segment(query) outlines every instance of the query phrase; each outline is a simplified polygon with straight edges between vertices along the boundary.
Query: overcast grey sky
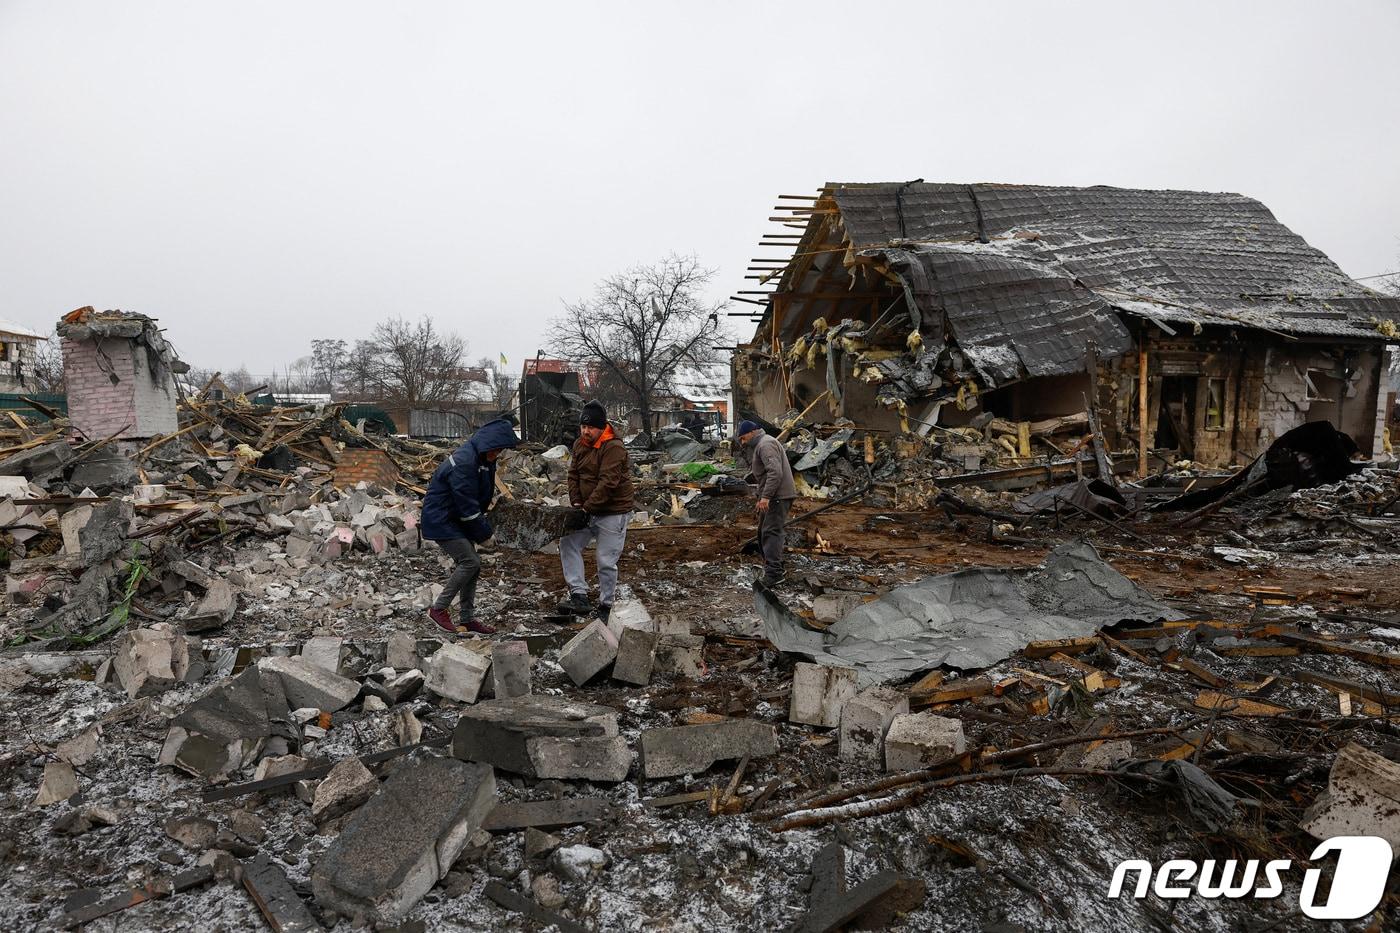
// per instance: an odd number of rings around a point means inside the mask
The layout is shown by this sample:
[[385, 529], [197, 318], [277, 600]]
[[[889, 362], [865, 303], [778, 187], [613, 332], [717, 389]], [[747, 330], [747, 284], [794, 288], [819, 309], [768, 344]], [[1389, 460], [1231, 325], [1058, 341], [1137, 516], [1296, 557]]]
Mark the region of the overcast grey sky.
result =
[[305, 353], [315, 336], [362, 337], [383, 316], [430, 314], [469, 339], [473, 356], [506, 354], [513, 366], [542, 345], [561, 301], [588, 294], [597, 278], [676, 250], [718, 268], [715, 298], [737, 290], [766, 221], [777, 194], [809, 192], [824, 181], [978, 181], [1230, 190], [1253, 196], [1355, 277], [1400, 266], [1400, 2], [1226, 2], [696, 3], [259, 2], [0, 0], [0, 316], [46, 331], [59, 315], [84, 304], [156, 315], [185, 359], [196, 365], [266, 373]]

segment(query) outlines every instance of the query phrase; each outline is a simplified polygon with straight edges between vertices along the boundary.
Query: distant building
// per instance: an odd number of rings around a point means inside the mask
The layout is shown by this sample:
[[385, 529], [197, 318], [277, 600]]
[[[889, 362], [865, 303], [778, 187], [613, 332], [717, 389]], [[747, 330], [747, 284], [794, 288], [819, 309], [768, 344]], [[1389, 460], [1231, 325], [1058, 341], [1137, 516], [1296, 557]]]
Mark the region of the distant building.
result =
[[13, 322], [0, 319], [0, 392], [33, 392], [37, 387], [34, 382], [38, 342], [46, 338], [42, 335]]

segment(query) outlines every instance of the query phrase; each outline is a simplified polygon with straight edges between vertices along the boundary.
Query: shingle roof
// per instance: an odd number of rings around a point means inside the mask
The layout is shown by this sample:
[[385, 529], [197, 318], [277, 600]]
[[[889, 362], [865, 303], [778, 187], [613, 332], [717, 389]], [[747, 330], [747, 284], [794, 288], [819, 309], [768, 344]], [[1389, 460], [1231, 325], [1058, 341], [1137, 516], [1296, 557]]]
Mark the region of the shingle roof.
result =
[[[1083, 332], [1111, 331], [1103, 322], [1105, 307], [1156, 320], [1246, 327], [1297, 335], [1382, 339], [1376, 320], [1400, 320], [1400, 300], [1380, 295], [1347, 277], [1335, 263], [1279, 222], [1260, 202], [1237, 194], [1182, 191], [975, 184], [831, 185], [850, 244], [859, 252], [885, 254], [900, 271], [912, 273], [916, 265], [930, 281], [919, 302], [945, 310], [955, 331], [976, 326], [974, 317], [1017, 342], [1035, 344], [1043, 335], [1082, 345]], [[1035, 303], [1048, 298], [1050, 314], [1036, 314]], [[1034, 352], [1024, 368], [1033, 374], [1041, 359]], [[1068, 315], [1072, 332], [1057, 331]], [[1051, 347], [1050, 359], [1069, 350]]]

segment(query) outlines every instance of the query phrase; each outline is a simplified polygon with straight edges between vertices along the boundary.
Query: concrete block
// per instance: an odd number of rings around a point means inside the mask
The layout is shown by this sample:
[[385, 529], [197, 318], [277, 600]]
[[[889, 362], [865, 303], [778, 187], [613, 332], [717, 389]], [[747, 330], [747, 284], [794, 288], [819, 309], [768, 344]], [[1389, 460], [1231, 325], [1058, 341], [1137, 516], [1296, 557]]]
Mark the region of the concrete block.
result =
[[791, 687], [789, 718], [791, 722], [824, 727], [836, 727], [840, 725], [842, 710], [846, 703], [859, 692], [856, 670], [849, 668], [834, 667], [799, 661], [795, 666]]
[[559, 663], [577, 686], [581, 686], [605, 668], [615, 660], [618, 648], [617, 638], [604, 622], [595, 619], [562, 647], [559, 658]]
[[699, 679], [703, 669], [703, 657], [704, 637], [696, 635], [661, 634], [658, 639], [655, 657], [655, 668], [658, 673], [666, 673], [689, 679]]
[[496, 698], [507, 698], [527, 695], [531, 693], [531, 660], [526, 642], [518, 640], [495, 643], [492, 652], [491, 671], [494, 694]]
[[908, 698], [891, 687], [877, 686], [858, 694], [846, 702], [841, 715], [839, 735], [839, 754], [842, 759], [861, 761], [881, 767], [884, 760], [884, 743], [886, 732], [896, 716], [909, 713]]
[[340, 676], [314, 664], [302, 656], [294, 657], [271, 657], [260, 660], [257, 665], [259, 671], [276, 675], [280, 680], [291, 708], [311, 707], [319, 710], [332, 712], [342, 709], [357, 697], [361, 688], [357, 682]]
[[165, 692], [184, 680], [190, 664], [189, 645], [184, 635], [176, 630], [168, 623], [157, 623], [148, 627], [128, 631], [119, 639], [113, 662], [113, 668], [120, 683], [130, 697], [149, 696]]
[[339, 674], [344, 644], [344, 638], [329, 636], [316, 636], [307, 640], [302, 647], [301, 657], [309, 663], [332, 673]]
[[649, 779], [701, 773], [719, 761], [740, 758], [744, 756], [763, 757], [777, 753], [777, 733], [773, 726], [749, 719], [729, 719], [722, 722], [644, 730], [640, 738], [641, 763], [644, 776]]
[[425, 757], [402, 762], [380, 789], [352, 818], [311, 871], [312, 891], [319, 905], [351, 919], [354, 925], [398, 922], [447, 872], [497, 801], [494, 773], [488, 765], [469, 763], [451, 758]]
[[[267, 702], [262, 685], [262, 674], [256, 666], [251, 666], [231, 680], [211, 690], [173, 719], [159, 758], [160, 764], [173, 766], [211, 782], [226, 781], [230, 774], [253, 762], [270, 733]], [[269, 674], [269, 678], [281, 684], [277, 676]]]
[[312, 818], [316, 823], [321, 824], [353, 810], [365, 803], [378, 790], [379, 782], [357, 758], [348, 758], [336, 764], [316, 788], [312, 805]]
[[428, 662], [428, 671], [425, 683], [426, 688], [442, 697], [464, 703], [475, 703], [491, 664], [490, 657], [455, 643], [445, 644], [432, 655]]
[[921, 770], [936, 762], [961, 754], [966, 748], [963, 726], [959, 720], [930, 713], [907, 713], [895, 716], [886, 733], [884, 745], [884, 763], [886, 771], [908, 771]]
[[41, 807], [64, 801], [78, 793], [79, 785], [73, 765], [65, 761], [53, 761], [45, 764], [42, 780], [32, 805], [36, 807]]
[[618, 735], [618, 718], [615, 709], [551, 696], [530, 695], [484, 701], [462, 712], [454, 731], [452, 753], [457, 758], [490, 764], [501, 769], [535, 777], [568, 780], [622, 781], [627, 776], [632, 756], [625, 739]]
[[633, 629], [651, 632], [656, 631], [656, 625], [646, 608], [639, 600], [632, 598], [616, 599], [610, 611], [607, 625], [611, 632], [620, 639], [624, 630]]
[[386, 643], [386, 652], [385, 663], [399, 672], [419, 667], [416, 638], [407, 632], [396, 631], [390, 634]]
[[656, 633], [642, 629], [629, 627], [622, 630], [618, 642], [617, 654], [612, 674], [614, 679], [626, 683], [642, 686], [647, 685], [650, 681], [655, 664], [655, 657], [659, 637]]

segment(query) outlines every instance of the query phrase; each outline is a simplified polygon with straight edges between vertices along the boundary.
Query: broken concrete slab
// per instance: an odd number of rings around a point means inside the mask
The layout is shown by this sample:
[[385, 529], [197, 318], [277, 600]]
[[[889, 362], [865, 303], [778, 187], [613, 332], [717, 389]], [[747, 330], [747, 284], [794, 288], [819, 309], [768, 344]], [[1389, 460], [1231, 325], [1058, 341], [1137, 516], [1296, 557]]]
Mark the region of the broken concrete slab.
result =
[[640, 739], [641, 764], [644, 776], [649, 779], [679, 776], [704, 772], [717, 762], [749, 756], [755, 758], [773, 755], [777, 753], [777, 735], [775, 727], [751, 719], [728, 719], [721, 722], [643, 730]]
[[907, 771], [920, 770], [938, 761], [961, 754], [967, 749], [961, 720], [926, 712], [896, 715], [888, 728], [884, 743], [884, 763], [886, 771]]
[[66, 761], [76, 767], [81, 767], [94, 758], [98, 750], [98, 742], [101, 726], [95, 725], [58, 744], [55, 749], [55, 755], [61, 760]]
[[1306, 812], [1300, 824], [1302, 829], [1320, 840], [1337, 836], [1376, 836], [1386, 839], [1394, 850], [1400, 850], [1400, 764], [1355, 743], [1349, 743], [1337, 755], [1329, 775], [1328, 788]]
[[224, 579], [215, 577], [210, 580], [204, 595], [193, 611], [183, 619], [187, 631], [194, 632], [206, 631], [219, 628], [231, 621], [237, 609], [237, 594], [233, 587]]
[[798, 661], [794, 668], [790, 696], [789, 720], [801, 724], [833, 728], [840, 725], [841, 711], [847, 702], [858, 693], [857, 672], [851, 668], [833, 667]]
[[416, 638], [408, 633], [400, 631], [395, 631], [389, 635], [386, 643], [385, 664], [400, 672], [419, 667]]
[[377, 778], [356, 758], [348, 758], [336, 764], [316, 788], [312, 805], [312, 818], [318, 825], [327, 822], [360, 806], [368, 800], [380, 786]]
[[410, 698], [425, 684], [425, 675], [417, 669], [409, 669], [386, 681], [381, 687], [391, 702], [398, 703]]
[[9, 476], [23, 476], [31, 478], [45, 475], [63, 467], [74, 458], [73, 448], [67, 440], [60, 440], [19, 452], [0, 461], [0, 475]]
[[126, 691], [129, 697], [150, 696], [163, 693], [184, 680], [190, 665], [189, 644], [184, 635], [168, 623], [160, 622], [147, 627], [126, 631], [118, 641], [112, 665], [118, 681]]
[[79, 785], [73, 765], [65, 761], [45, 762], [42, 780], [32, 803], [34, 807], [43, 807], [66, 800], [79, 792]]
[[908, 698], [891, 687], [873, 687], [848, 700], [842, 711], [839, 733], [839, 754], [842, 759], [862, 761], [881, 768], [884, 762], [884, 741], [888, 730], [895, 717], [909, 712]]
[[618, 639], [618, 647], [612, 675], [615, 680], [639, 686], [646, 686], [650, 681], [655, 665], [655, 659], [659, 636], [655, 632], [639, 628], [627, 627], [622, 630]]
[[359, 921], [391, 923], [400, 919], [445, 875], [483, 819], [496, 804], [495, 776], [489, 765], [469, 763], [451, 758], [426, 757], [404, 762], [348, 823], [311, 872], [312, 889], [320, 906]]
[[264, 658], [258, 662], [257, 667], [262, 673], [274, 674], [279, 678], [290, 706], [294, 708], [310, 707], [319, 710], [333, 712], [343, 708], [357, 697], [361, 688], [357, 682], [330, 672], [312, 663], [302, 656]]
[[700, 635], [664, 634], [659, 634], [655, 656], [655, 671], [694, 680], [701, 677], [703, 670], [703, 659], [704, 637]]
[[491, 669], [494, 697], [499, 698], [507, 698], [527, 695], [531, 693], [531, 660], [526, 642], [521, 639], [496, 643], [492, 650]]
[[92, 567], [121, 553], [125, 549], [126, 536], [132, 522], [134, 511], [131, 501], [114, 499], [93, 507], [91, 513], [78, 531], [80, 561], [83, 567]]
[[140, 479], [136, 464], [121, 452], [110, 447], [89, 453], [82, 461], [74, 466], [69, 476], [69, 481], [74, 487], [89, 488], [101, 494], [130, 490]]
[[391, 716], [391, 728], [394, 734], [396, 742], [400, 746], [414, 745], [421, 741], [422, 733], [422, 725], [409, 707], [405, 705], [397, 708]]
[[611, 708], [554, 697], [532, 695], [484, 701], [462, 712], [453, 733], [453, 755], [461, 759], [488, 763], [500, 768], [533, 777], [572, 780], [620, 781], [625, 779], [633, 757], [625, 739], [618, 735], [618, 714]]
[[214, 783], [223, 782], [232, 773], [253, 762], [270, 732], [267, 705], [258, 668], [251, 666], [227, 683], [212, 689], [173, 719], [160, 755], [160, 764], [174, 766]]
[[464, 703], [476, 703], [491, 663], [489, 656], [469, 649], [459, 644], [445, 644], [434, 653], [428, 661], [428, 672], [424, 683], [427, 689], [444, 698]]
[[187, 816], [172, 816], [165, 821], [164, 828], [166, 835], [186, 848], [201, 851], [208, 848], [213, 842], [218, 832], [218, 825], [207, 818], [185, 815]]
[[616, 658], [618, 647], [617, 637], [602, 620], [595, 619], [566, 643], [560, 651], [559, 663], [577, 686], [582, 686], [612, 663]]
[[313, 665], [335, 674], [339, 674], [344, 650], [344, 638], [332, 636], [313, 636], [303, 644], [300, 656]]
[[563, 840], [559, 837], [531, 826], [525, 829], [524, 844], [525, 856], [527, 860], [536, 860], [547, 856], [561, 845]]

